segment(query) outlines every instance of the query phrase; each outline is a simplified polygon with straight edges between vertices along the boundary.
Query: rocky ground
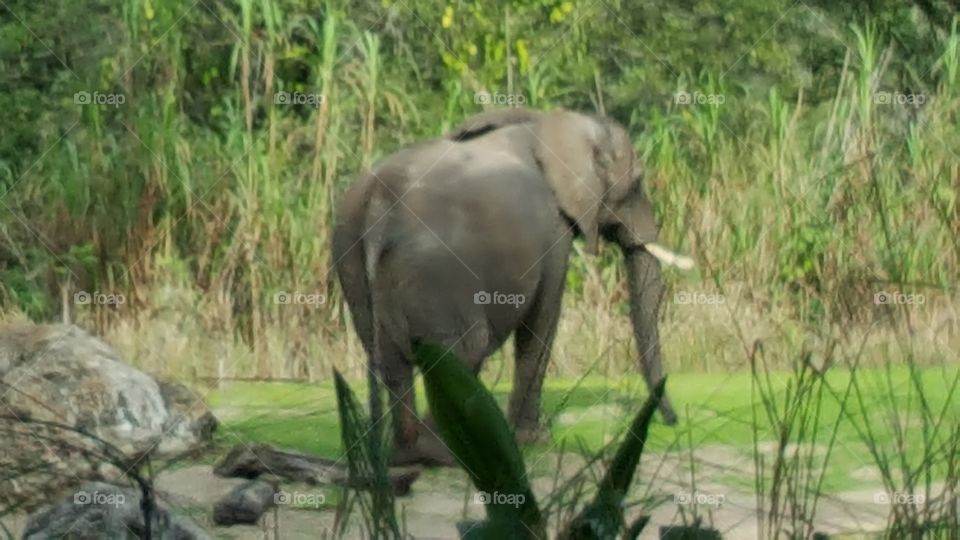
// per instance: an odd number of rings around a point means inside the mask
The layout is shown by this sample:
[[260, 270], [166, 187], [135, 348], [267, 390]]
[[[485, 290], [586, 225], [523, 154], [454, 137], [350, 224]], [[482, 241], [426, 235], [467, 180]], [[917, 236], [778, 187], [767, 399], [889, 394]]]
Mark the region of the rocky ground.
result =
[[[243, 480], [218, 478], [209, 464], [194, 464], [162, 473], [156, 484], [167, 503], [180, 514], [191, 517], [218, 538], [249, 540], [270, 538], [311, 539], [332, 537], [336, 515], [334, 491], [330, 488], [302, 485], [283, 485], [286, 503], [282, 502], [276, 511], [268, 513], [257, 526], [214, 527], [211, 518], [211, 508], [218, 499]], [[702, 451], [710, 460], [702, 462], [701, 481], [693, 493], [680, 482], [671, 482], [668, 478], [685, 467], [688, 456], [647, 456], [641, 475], [660, 478], [651, 493], [667, 501], [652, 510], [652, 521], [641, 538], [656, 539], [659, 526], [681, 523], [685, 517], [691, 520], [694, 507], [690, 500], [699, 499], [697, 509], [705, 522], [710, 523], [728, 539], [758, 539], [758, 517], [756, 496], [748, 490], [733, 490], [718, 479], [745, 465], [730, 449], [710, 448]], [[410, 495], [399, 499], [399, 507], [408, 532], [418, 539], [456, 539], [455, 523], [465, 517], [482, 518], [482, 505], [474, 502], [473, 493], [464, 474], [454, 470], [430, 470], [417, 480]], [[888, 508], [876, 502], [876, 489], [864, 489], [822, 499], [817, 514], [817, 529], [823, 532], [859, 536], [856, 532], [883, 530]], [[553, 478], [544, 474], [534, 479], [534, 488], [541, 500], [552, 490]], [[21, 514], [2, 520], [18, 538], [26, 522], [25, 516]], [[568, 465], [561, 468], [563, 475], [570, 476], [580, 465], [568, 461]], [[364, 534], [354, 526], [347, 538], [363, 538]], [[539, 463], [536, 470], [548, 470], [555, 464]], [[638, 495], [646, 491], [646, 486], [639, 486]]]
[[[187, 388], [158, 381], [126, 365], [109, 347], [74, 326], [20, 326], [0, 328], [0, 380], [6, 390], [0, 393], [0, 404], [9, 414], [0, 443], [0, 465], [36, 471], [23, 464], [58, 462], [75, 474], [55, 476], [64, 482], [50, 482], [49, 475], [0, 480], [0, 503], [7, 496], [21, 502], [63, 491], [65, 514], [71, 520], [77, 509], [70, 504], [81, 476], [88, 477], [87, 454], [73, 447], [67, 455], [38, 434], [36, 426], [22, 423], [25, 417], [83, 426], [114, 444], [125, 460], [141, 455], [146, 444], [158, 458], [190, 448], [208, 448], [216, 420], [226, 421], [238, 413], [229, 406], [206, 408]], [[722, 445], [699, 446], [695, 452], [645, 453], [630, 499], [644, 502], [628, 509], [628, 520], [645, 513], [653, 518], [641, 538], [658, 538], [659, 527], [689, 523], [700, 517], [703, 524], [719, 530], [725, 539], [757, 539], [765, 519], [753, 487], [754, 457], [741, 449]], [[331, 487], [282, 483], [276, 510], [269, 511], [256, 525], [216, 527], [211, 516], [214, 504], [244, 480], [215, 477], [210, 454], [159, 473], [155, 484], [169, 512], [189, 518], [218, 538], [251, 539], [271, 538], [310, 539], [333, 537], [340, 491]], [[456, 522], [483, 516], [483, 508], [462, 470], [434, 470], [425, 471], [413, 486], [412, 493], [397, 500], [404, 529], [417, 539], [456, 538]], [[855, 536], [883, 529], [889, 512], [877, 471], [866, 466], [849, 472], [864, 488], [819, 498], [815, 527], [820, 532]], [[569, 453], [562, 459], [553, 452], [528, 460], [536, 495], [542, 506], [557, 485], [577, 475], [585, 462]], [[608, 404], [600, 404], [558, 416], [558, 425], [575, 424], [595, 415], [607, 419], [624, 413]], [[26, 511], [0, 519], [14, 537], [21, 537], [27, 523]], [[348, 522], [346, 538], [365, 538], [355, 512]], [[554, 531], [570, 514], [561, 510], [551, 524]], [[775, 446], [757, 448], [763, 454], [773, 453]], [[596, 485], [596, 478], [588, 476], [587, 485]]]

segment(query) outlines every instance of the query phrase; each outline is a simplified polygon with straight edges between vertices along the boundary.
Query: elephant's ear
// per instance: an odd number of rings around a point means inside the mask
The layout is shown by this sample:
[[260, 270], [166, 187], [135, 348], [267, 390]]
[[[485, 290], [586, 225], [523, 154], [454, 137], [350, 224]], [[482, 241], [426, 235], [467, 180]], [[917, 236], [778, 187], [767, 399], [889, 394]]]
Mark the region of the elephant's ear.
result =
[[508, 125], [527, 123], [531, 123], [538, 119], [542, 113], [534, 110], [523, 108], [503, 108], [482, 113], [469, 118], [448, 133], [445, 138], [457, 141], [463, 141], [471, 139]]
[[635, 158], [635, 154], [629, 134], [619, 124], [607, 120], [606, 125], [610, 136], [608, 148], [612, 149], [612, 160], [604, 163], [601, 168], [603, 178], [607, 178], [607, 192], [604, 198], [606, 205], [600, 212], [601, 227], [608, 224], [619, 224], [623, 230], [618, 235], [621, 246], [637, 246], [657, 241], [659, 231], [655, 221], [654, 212], [644, 188], [643, 171], [639, 160]]
[[538, 124], [536, 134], [540, 142], [537, 152], [537, 158], [564, 214], [576, 223], [586, 240], [586, 251], [591, 254], [597, 254], [599, 235], [598, 215], [601, 203], [607, 190], [606, 183], [597, 169], [612, 158], [606, 157], [610, 148], [604, 148], [605, 140], [609, 139], [609, 135], [601, 124], [588, 116], [568, 111], [547, 113]]
[[637, 162], [634, 158], [633, 144], [628, 132], [618, 124], [608, 119], [603, 118], [598, 120], [606, 130], [606, 136], [599, 146], [608, 151], [599, 153], [599, 169], [602, 177], [606, 180], [606, 195], [602, 198], [615, 204], [629, 194], [639, 182], [641, 175]]

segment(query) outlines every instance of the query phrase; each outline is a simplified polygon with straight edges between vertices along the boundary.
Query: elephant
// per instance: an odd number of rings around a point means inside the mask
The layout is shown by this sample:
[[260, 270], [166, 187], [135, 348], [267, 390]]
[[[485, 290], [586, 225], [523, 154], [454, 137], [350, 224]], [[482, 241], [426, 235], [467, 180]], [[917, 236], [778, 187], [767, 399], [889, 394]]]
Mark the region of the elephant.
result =
[[[374, 368], [387, 387], [393, 419], [393, 464], [449, 465], [451, 457], [415, 410], [412, 344], [425, 341], [448, 348], [476, 374], [485, 360], [512, 335], [515, 341], [515, 373], [507, 414], [519, 442], [539, 441], [546, 434], [540, 423], [540, 403], [544, 378], [561, 311], [567, 266], [575, 236], [584, 238], [585, 252], [596, 255], [600, 238], [618, 245], [624, 254], [633, 331], [638, 344], [641, 371], [650, 389], [663, 378], [658, 321], [663, 288], [660, 263], [687, 268], [693, 261], [658, 244], [658, 229], [628, 132], [609, 118], [566, 110], [541, 111], [515, 107], [478, 114], [441, 137], [408, 146], [382, 160], [345, 192], [336, 210], [332, 247], [337, 273], [355, 330]], [[666, 424], [675, 424], [678, 417], [666, 396], [658, 406]]]

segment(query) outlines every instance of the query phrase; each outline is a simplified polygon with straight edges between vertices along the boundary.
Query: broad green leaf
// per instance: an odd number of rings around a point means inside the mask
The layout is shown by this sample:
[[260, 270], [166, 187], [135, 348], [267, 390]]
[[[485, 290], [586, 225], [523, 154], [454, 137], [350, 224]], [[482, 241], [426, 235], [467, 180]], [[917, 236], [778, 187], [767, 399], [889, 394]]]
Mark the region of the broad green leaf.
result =
[[422, 371], [429, 406], [442, 438], [467, 472], [484, 500], [489, 521], [479, 526], [481, 532], [470, 533], [470, 538], [504, 538], [504, 534], [521, 538], [545, 538], [543, 520], [528, 481], [524, 462], [510, 428], [495, 400], [473, 373], [449, 351], [435, 345], [423, 344], [417, 346], [415, 352], [416, 362]]
[[599, 490], [593, 501], [572, 521], [561, 537], [566, 540], [598, 540], [615, 538], [623, 528], [623, 502], [644, 448], [650, 423], [664, 393], [666, 380], [665, 378], [658, 383], [645, 403], [633, 420], [612, 462], [600, 484]]

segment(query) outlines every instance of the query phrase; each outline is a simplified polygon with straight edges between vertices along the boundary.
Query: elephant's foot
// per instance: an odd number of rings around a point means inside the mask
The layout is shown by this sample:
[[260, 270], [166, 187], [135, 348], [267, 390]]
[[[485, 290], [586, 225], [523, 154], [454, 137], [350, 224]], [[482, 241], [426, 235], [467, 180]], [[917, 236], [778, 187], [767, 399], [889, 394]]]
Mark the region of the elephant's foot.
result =
[[392, 457], [390, 462], [391, 466], [404, 466], [421, 465], [427, 467], [456, 467], [458, 464], [452, 454], [448, 451], [433, 451], [430, 449], [421, 448], [419, 445], [412, 448], [398, 448], [393, 451]]
[[457, 467], [459, 463], [444, 443], [432, 432], [426, 429], [421, 429], [414, 443], [407, 445], [399, 445], [393, 449], [391, 460], [391, 465], [397, 466], [414, 465], [418, 464], [427, 467]]
[[515, 430], [515, 437], [519, 445], [525, 445], [549, 442], [551, 440], [551, 436], [549, 430], [541, 425], [533, 425], [531, 426], [518, 426]]
[[665, 397], [663, 397], [660, 403], [659, 407], [664, 423], [669, 426], [675, 426], [678, 421], [678, 417], [669, 400]]

